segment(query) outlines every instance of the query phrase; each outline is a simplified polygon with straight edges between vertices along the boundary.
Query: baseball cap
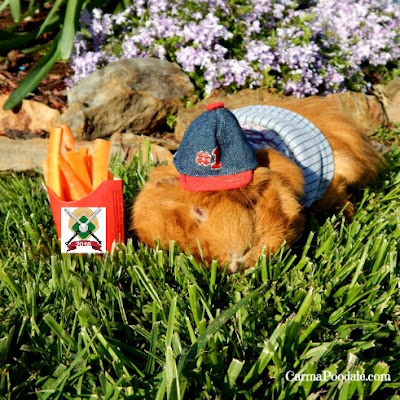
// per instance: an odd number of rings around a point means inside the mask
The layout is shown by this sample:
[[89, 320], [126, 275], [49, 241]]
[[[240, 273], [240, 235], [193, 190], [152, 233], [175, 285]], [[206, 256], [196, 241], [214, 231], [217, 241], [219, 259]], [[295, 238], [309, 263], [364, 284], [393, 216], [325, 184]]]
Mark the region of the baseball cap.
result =
[[252, 181], [253, 171], [258, 166], [254, 150], [248, 142], [238, 121], [231, 111], [225, 108], [224, 103], [217, 102], [207, 105], [206, 111], [196, 118], [187, 128], [179, 148], [174, 157], [174, 164], [180, 174], [179, 181], [182, 188], [191, 191], [212, 191], [238, 189], [246, 186]]

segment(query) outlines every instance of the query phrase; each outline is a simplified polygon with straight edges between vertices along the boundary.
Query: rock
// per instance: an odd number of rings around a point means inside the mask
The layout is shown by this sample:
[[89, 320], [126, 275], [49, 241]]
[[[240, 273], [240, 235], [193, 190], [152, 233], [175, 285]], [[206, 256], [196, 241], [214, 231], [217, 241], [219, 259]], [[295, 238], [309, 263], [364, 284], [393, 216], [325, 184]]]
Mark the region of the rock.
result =
[[354, 120], [363, 130], [366, 135], [373, 135], [379, 127], [388, 125], [388, 118], [384, 108], [378, 99], [372, 95], [367, 95], [360, 93], [348, 91], [349, 92], [337, 93], [326, 97], [329, 98], [341, 107], [342, 111]]
[[48, 132], [52, 126], [55, 126], [59, 117], [59, 112], [41, 103], [30, 100], [23, 100], [21, 108], [15, 113], [11, 110], [3, 111], [3, 105], [9, 97], [6, 95], [0, 95], [0, 135], [3, 136], [13, 135], [18, 136], [18, 132], [22, 135], [30, 134], [38, 134], [44, 131]]
[[117, 132], [129, 132], [144, 134], [151, 133], [164, 124], [167, 115], [176, 113], [182, 105], [181, 99], [191, 97], [194, 92], [194, 88], [188, 76], [182, 72], [178, 65], [167, 61], [153, 58], [138, 58], [112, 63], [86, 77], [68, 92], [69, 109], [60, 117], [60, 122], [69, 124], [78, 139], [91, 139], [97, 137], [107, 137]]
[[[205, 111], [205, 106], [210, 103], [218, 101], [224, 102], [225, 106], [230, 109], [260, 104], [280, 106], [283, 107], [285, 103], [308, 102], [310, 98], [300, 99], [292, 97], [278, 96], [265, 89], [260, 89], [254, 90], [246, 89], [229, 96], [219, 96], [207, 98], [190, 108], [182, 109], [179, 111], [175, 128], [175, 139], [180, 142], [188, 125], [199, 115]], [[388, 123], [387, 117], [384, 109], [379, 101], [376, 97], [354, 92], [344, 92], [335, 94], [321, 98], [321, 107], [333, 105], [340, 108], [343, 112], [353, 119], [364, 131], [367, 135], [371, 135], [375, 132], [377, 128]]]
[[[32, 170], [37, 168], [41, 169], [41, 162], [47, 158], [48, 143], [50, 139], [36, 138], [25, 140], [16, 140], [5, 137], [0, 137], [0, 171], [25, 171]], [[119, 154], [120, 158], [128, 163], [136, 153], [140, 150], [145, 156], [145, 142], [148, 138], [131, 134], [114, 134], [110, 140], [111, 144], [110, 154], [110, 158], [115, 154]], [[171, 163], [173, 155], [168, 149], [151, 142], [151, 160], [155, 163]], [[93, 141], [76, 141], [77, 150], [81, 147], [89, 148], [93, 146]]]
[[47, 156], [48, 139], [37, 138], [26, 140], [14, 140], [7, 137], [0, 137], [0, 171], [12, 170], [13, 171], [22, 171], [31, 170], [40, 167], [41, 169], [41, 163]]
[[374, 86], [373, 91], [376, 96], [377, 96], [384, 106], [390, 123], [400, 123], [400, 78], [396, 78], [391, 81], [385, 85], [378, 85]]

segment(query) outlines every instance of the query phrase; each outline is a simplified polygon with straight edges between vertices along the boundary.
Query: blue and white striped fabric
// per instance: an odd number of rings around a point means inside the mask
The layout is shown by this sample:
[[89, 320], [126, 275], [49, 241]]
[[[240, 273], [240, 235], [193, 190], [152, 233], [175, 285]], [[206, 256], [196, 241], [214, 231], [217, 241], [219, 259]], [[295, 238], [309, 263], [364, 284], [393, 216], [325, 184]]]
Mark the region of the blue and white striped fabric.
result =
[[309, 207], [323, 196], [333, 178], [334, 172], [334, 161], [332, 149], [328, 141], [318, 128], [305, 118], [300, 115], [285, 109], [273, 106], [258, 105], [240, 108], [232, 111], [238, 120], [249, 141], [254, 148], [269, 147], [277, 149], [301, 167], [305, 180], [305, 194], [303, 200], [303, 205]]

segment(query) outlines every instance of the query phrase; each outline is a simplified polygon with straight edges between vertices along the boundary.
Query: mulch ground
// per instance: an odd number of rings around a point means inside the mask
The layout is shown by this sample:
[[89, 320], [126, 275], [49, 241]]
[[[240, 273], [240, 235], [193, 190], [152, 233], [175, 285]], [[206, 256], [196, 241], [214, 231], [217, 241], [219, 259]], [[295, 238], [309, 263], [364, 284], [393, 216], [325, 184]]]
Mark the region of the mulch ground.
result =
[[[29, 72], [43, 56], [45, 54], [38, 52], [25, 54], [19, 50], [11, 50], [8, 54], [0, 56], [0, 94], [4, 94], [8, 95], [14, 91]], [[34, 91], [34, 92], [25, 98], [37, 101], [45, 104], [52, 108], [62, 111], [66, 110], [66, 88], [65, 79], [73, 73], [68, 62], [58, 62], [46, 77]], [[23, 21], [14, 32], [30, 31], [38, 27], [44, 20], [47, 14], [46, 10], [43, 10]], [[0, 14], [0, 30], [6, 30], [14, 24], [9, 9], [7, 9]], [[31, 47], [48, 42], [55, 36], [55, 32], [46, 34], [34, 42], [27, 46]]]

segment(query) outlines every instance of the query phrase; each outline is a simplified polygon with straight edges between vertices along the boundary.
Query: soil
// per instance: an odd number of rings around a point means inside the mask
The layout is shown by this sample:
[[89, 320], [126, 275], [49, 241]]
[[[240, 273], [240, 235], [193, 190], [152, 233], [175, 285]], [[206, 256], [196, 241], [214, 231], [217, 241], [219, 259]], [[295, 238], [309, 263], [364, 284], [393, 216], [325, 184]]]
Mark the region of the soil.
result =
[[[9, 94], [15, 90], [23, 79], [27, 76], [29, 72], [43, 56], [46, 50], [27, 54], [25, 54], [20, 50], [12, 50], [6, 54], [0, 54], [0, 94]], [[45, 104], [52, 108], [62, 111], [66, 110], [66, 86], [65, 79], [73, 73], [68, 62], [59, 62], [53, 68], [36, 89], [25, 98], [37, 101]], [[23, 20], [13, 32], [19, 32], [30, 31], [39, 27], [47, 16], [48, 10], [44, 9]], [[11, 27], [14, 23], [8, 7], [0, 15], [0, 30], [5, 30]], [[28, 45], [29, 48], [51, 42], [57, 32], [49, 32]]]

